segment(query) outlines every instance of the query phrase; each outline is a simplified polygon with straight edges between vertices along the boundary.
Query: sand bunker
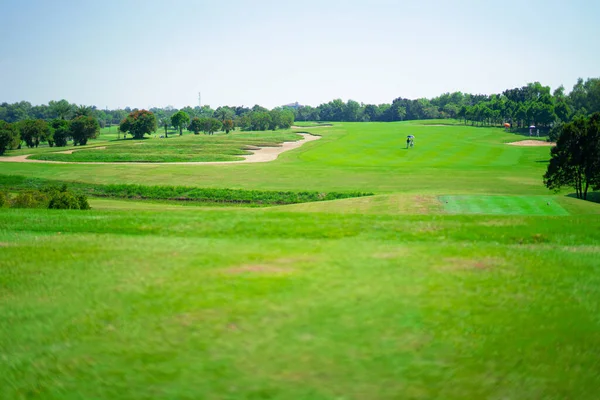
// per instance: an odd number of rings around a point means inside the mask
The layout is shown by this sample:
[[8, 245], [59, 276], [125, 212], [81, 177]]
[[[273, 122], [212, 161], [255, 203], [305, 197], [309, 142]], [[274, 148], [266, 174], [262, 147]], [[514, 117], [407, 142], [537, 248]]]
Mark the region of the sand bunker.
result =
[[520, 141], [507, 143], [508, 145], [521, 146], [542, 146], [547, 147], [556, 146], [556, 143], [551, 142], [547, 142], [539, 140], [524, 140]]
[[[284, 142], [280, 145], [267, 147], [256, 147], [256, 150], [251, 150], [254, 154], [243, 156], [245, 160], [235, 161], [203, 162], [66, 162], [60, 161], [38, 160], [28, 158], [32, 154], [16, 156], [9, 157], [0, 157], [0, 162], [17, 162], [40, 163], [67, 164], [92, 164], [111, 165], [138, 164], [161, 165], [220, 165], [229, 164], [250, 163], [267, 162], [276, 160], [280, 153], [297, 148], [307, 142], [317, 140], [322, 137], [309, 134], [299, 133], [304, 139], [293, 142]], [[88, 149], [102, 149], [106, 147], [96, 147]], [[71, 152], [75, 150], [67, 150]], [[70, 154], [65, 152], [62, 153]]]

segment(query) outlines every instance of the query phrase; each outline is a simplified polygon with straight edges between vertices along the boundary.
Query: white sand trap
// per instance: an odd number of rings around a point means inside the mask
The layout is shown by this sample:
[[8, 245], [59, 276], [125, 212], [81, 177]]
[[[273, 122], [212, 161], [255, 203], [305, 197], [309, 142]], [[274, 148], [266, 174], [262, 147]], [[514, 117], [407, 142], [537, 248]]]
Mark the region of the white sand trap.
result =
[[106, 149], [106, 146], [100, 146], [98, 147], [80, 148], [63, 151], [53, 152], [53, 154], [72, 154], [77, 151], [86, 150], [102, 150]]
[[[0, 157], [0, 162], [17, 162], [40, 163], [67, 164], [86, 164], [113, 165], [136, 164], [159, 165], [222, 165], [229, 164], [252, 163], [267, 162], [276, 160], [279, 155], [283, 152], [297, 148], [307, 142], [317, 140], [322, 137], [309, 134], [297, 133], [304, 137], [302, 140], [291, 142], [285, 142], [280, 145], [267, 147], [256, 147], [256, 150], [251, 150], [254, 154], [243, 156], [245, 159], [238, 161], [201, 162], [66, 162], [60, 161], [38, 160], [28, 158], [32, 154], [6, 157]], [[102, 149], [100, 146], [93, 149]], [[249, 146], [245, 149], [255, 148]]]
[[507, 143], [505, 143], [509, 145], [520, 146], [538, 146], [549, 147], [556, 146], [556, 143], [552, 142], [548, 142], [539, 140], [524, 140], [520, 141]]

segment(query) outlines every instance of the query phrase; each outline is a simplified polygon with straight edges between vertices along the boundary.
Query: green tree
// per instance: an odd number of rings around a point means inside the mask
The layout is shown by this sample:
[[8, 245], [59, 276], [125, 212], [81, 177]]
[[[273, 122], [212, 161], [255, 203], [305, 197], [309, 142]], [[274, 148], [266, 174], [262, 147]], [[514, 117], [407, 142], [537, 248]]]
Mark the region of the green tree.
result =
[[171, 124], [177, 129], [179, 129], [180, 135], [181, 136], [182, 136], [182, 132], [184, 127], [187, 127], [190, 122], [190, 118], [189, 116], [186, 112], [182, 111], [177, 111], [171, 118]]
[[203, 121], [205, 118], [199, 119], [201, 118], [194, 117], [190, 123], [190, 124], [187, 129], [190, 131], [192, 131], [195, 135], [199, 135], [199, 132], [203, 130], [204, 124], [203, 126]]
[[52, 115], [53, 116], [58, 118], [64, 120], [68, 119], [73, 111], [73, 106], [66, 100], [63, 99], [58, 101], [49, 101], [49, 108]]
[[69, 121], [62, 119], [55, 119], [50, 122], [50, 126], [53, 132], [53, 138], [54, 142], [57, 147], [63, 147], [67, 145], [68, 139], [71, 134]]
[[202, 129], [205, 133], [206, 134], [211, 135], [220, 130], [222, 126], [222, 124], [218, 119], [214, 118], [203, 118], [205, 119], [201, 119]]
[[232, 119], [224, 119], [226, 120], [222, 121], [223, 129], [226, 133], [227, 134], [232, 130], [234, 129], [234, 124]]
[[229, 107], [228, 106], [224, 106], [222, 107], [218, 107], [214, 112], [213, 117], [217, 119], [223, 123], [225, 120], [229, 119], [233, 119], [235, 115], [235, 111]]
[[122, 121], [119, 127], [119, 130], [124, 133], [130, 133], [134, 139], [142, 139], [145, 135], [157, 131], [157, 121], [155, 115], [151, 112], [143, 109], [133, 111]]
[[164, 129], [165, 134], [165, 138], [168, 138], [168, 128], [170, 124], [170, 118], [165, 116], [161, 120], [161, 122], [160, 122]]
[[74, 107], [74, 118], [76, 118], [82, 116], [92, 116], [94, 112], [94, 107], [90, 106], [80, 105]]
[[591, 186], [595, 190], [600, 188], [600, 113], [596, 113], [588, 118], [579, 117], [572, 122], [564, 125], [556, 146], [551, 151], [551, 159], [544, 177], [544, 183], [549, 189], [558, 190], [564, 186], [575, 188], [578, 198], [587, 199], [588, 190]]
[[19, 131], [16, 125], [8, 123], [4, 121], [0, 120], [0, 155], [4, 154], [7, 149], [12, 149], [14, 145], [20, 141], [20, 136]]
[[46, 121], [40, 119], [34, 120], [26, 120], [20, 121], [18, 127], [21, 137], [29, 148], [38, 147], [41, 141], [51, 140], [51, 132], [49, 127]]
[[270, 128], [271, 122], [271, 115], [267, 112], [253, 112], [250, 114], [251, 122], [251, 130], [258, 131], [264, 131]]
[[70, 131], [70, 135], [73, 139], [73, 145], [86, 145], [88, 140], [91, 139], [96, 138], [100, 131], [100, 127], [98, 121], [94, 117], [81, 115], [73, 119], [70, 123], [69, 129]]

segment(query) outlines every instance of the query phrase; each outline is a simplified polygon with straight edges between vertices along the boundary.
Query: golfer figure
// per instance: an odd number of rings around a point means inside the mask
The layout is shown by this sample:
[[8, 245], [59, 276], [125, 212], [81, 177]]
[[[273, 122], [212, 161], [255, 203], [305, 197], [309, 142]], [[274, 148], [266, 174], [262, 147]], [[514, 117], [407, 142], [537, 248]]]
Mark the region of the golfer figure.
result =
[[410, 137], [407, 137], [406, 142], [406, 147], [408, 150], [410, 143]]

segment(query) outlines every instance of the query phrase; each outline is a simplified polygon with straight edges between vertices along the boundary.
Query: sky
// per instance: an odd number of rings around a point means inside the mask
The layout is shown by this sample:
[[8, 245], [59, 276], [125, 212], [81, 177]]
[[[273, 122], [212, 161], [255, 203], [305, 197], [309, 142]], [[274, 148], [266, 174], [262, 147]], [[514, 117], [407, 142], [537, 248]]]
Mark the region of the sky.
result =
[[201, 103], [215, 108], [222, 105], [251, 106], [257, 104], [270, 108], [293, 102], [315, 106], [336, 98], [374, 104], [389, 103], [396, 98], [429, 98], [452, 91], [491, 94], [537, 81], [553, 88], [564, 85], [568, 93], [578, 78], [600, 77], [600, 23], [600, 2], [596, 0], [453, 0], [368, 0], [298, 0], [294, 1], [190, 0], [0, 0], [0, 103], [25, 100], [35, 104], [45, 104], [51, 100], [67, 99], [71, 103], [93, 105], [103, 109], [197, 106], [201, 91]]

